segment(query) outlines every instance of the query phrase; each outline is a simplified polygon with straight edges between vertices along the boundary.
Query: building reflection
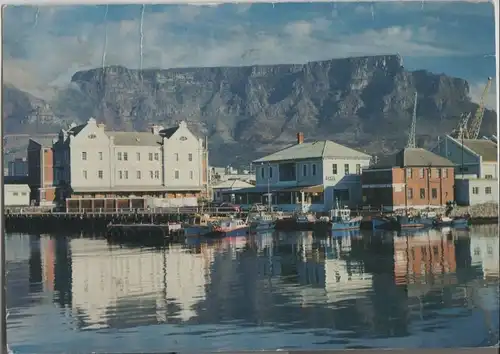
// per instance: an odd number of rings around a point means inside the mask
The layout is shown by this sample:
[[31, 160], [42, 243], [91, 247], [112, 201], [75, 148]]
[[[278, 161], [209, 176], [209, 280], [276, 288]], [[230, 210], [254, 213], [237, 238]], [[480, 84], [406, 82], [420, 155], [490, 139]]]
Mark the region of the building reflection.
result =
[[186, 321], [195, 316], [193, 305], [203, 299], [205, 285], [210, 279], [210, 269], [206, 266], [211, 263], [213, 255], [208, 248], [202, 245], [198, 254], [177, 248], [161, 250], [109, 247], [105, 240], [92, 240], [82, 238], [71, 240], [72, 257], [71, 265], [72, 275], [72, 306], [79, 315], [82, 326], [119, 328], [166, 322]]
[[[238, 323], [303, 328], [325, 328], [346, 331], [357, 337], [376, 336], [385, 337], [410, 336], [420, 322], [434, 318], [436, 312], [448, 308], [463, 309], [466, 301], [479, 305], [491, 314], [498, 310], [498, 289], [475, 291], [484, 287], [481, 282], [498, 276], [498, 236], [449, 237], [436, 231], [430, 231], [409, 236], [375, 235], [343, 235], [336, 237], [318, 238], [307, 232], [266, 234], [207, 242], [192, 240], [185, 246], [172, 246], [163, 250], [111, 247], [104, 240], [80, 238], [76, 239], [42, 237], [38, 243], [36, 238], [20, 237], [21, 243], [14, 260], [18, 263], [16, 276], [26, 280], [18, 283], [9, 278], [17, 292], [29, 295], [38, 292], [53, 293], [54, 302], [72, 311], [80, 328], [123, 328], [162, 323], [207, 324]], [[25, 283], [27, 289], [18, 288]]]

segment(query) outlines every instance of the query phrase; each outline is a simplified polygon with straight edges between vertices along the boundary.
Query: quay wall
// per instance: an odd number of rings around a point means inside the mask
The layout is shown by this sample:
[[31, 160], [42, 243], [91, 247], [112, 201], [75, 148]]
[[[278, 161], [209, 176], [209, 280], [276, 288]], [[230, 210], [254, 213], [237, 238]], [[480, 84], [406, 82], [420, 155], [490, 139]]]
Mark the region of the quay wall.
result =
[[492, 219], [497, 218], [498, 220], [499, 214], [498, 203], [489, 202], [489, 203], [478, 204], [471, 206], [458, 206], [453, 209], [450, 216], [461, 216], [468, 213], [472, 219], [477, 219], [488, 218]]

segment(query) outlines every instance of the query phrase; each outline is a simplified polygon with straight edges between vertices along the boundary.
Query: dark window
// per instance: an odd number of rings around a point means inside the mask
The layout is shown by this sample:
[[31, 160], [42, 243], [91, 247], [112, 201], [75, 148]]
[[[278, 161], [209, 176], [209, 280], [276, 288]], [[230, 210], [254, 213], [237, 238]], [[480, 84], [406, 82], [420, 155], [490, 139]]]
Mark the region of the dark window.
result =
[[296, 175], [297, 171], [295, 163], [284, 163], [279, 165], [279, 181], [295, 181], [296, 179]]
[[272, 167], [269, 167], [269, 178], [272, 178], [273, 176], [273, 171]]
[[413, 172], [412, 174], [413, 170], [411, 168], [407, 168], [406, 171], [406, 173], [407, 179], [411, 179], [413, 176]]
[[361, 174], [361, 166], [360, 164], [356, 164], [356, 174]]
[[337, 164], [333, 164], [332, 167], [332, 174], [335, 175], [337, 174]]
[[437, 190], [436, 188], [432, 188], [431, 193], [432, 191], [432, 199], [437, 199], [438, 195]]
[[345, 171], [345, 175], [348, 175], [349, 173], [349, 164], [345, 164], [344, 167]]
[[316, 164], [313, 164], [312, 167], [312, 175], [315, 176], [316, 174]]
[[420, 188], [420, 199], [425, 199], [425, 190], [424, 188]]
[[408, 188], [407, 193], [407, 195], [408, 199], [412, 199], [413, 197], [413, 190], [412, 188]]
[[264, 178], [265, 176], [265, 171], [263, 167], [261, 167], [261, 178]]
[[303, 167], [303, 176], [307, 176], [307, 165], [304, 164]]
[[491, 194], [492, 190], [491, 187], [485, 187], [485, 194]]

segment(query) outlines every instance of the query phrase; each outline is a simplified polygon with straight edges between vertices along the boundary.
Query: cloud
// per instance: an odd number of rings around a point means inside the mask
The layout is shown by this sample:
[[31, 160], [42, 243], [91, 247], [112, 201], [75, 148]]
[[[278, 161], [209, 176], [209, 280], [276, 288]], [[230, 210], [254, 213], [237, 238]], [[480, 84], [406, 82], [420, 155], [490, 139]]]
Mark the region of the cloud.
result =
[[[293, 12], [293, 5], [283, 4], [279, 16], [258, 11], [258, 5], [237, 5], [229, 7], [175, 6], [161, 7], [147, 6], [142, 27], [143, 41], [142, 53], [140, 47], [140, 7], [109, 7], [108, 22], [104, 22], [104, 7], [44, 7], [39, 10], [35, 21], [36, 8], [23, 7], [7, 12], [4, 18], [6, 25], [4, 42], [7, 56], [4, 62], [4, 79], [20, 88], [38, 95], [52, 91], [46, 87], [64, 85], [76, 71], [101, 66], [104, 58], [106, 65], [122, 65], [132, 68], [138, 68], [142, 54], [143, 67], [166, 68], [175, 67], [297, 63], [341, 57], [398, 53], [403, 56], [448, 57], [465, 54], [459, 50], [448, 48], [445, 42], [440, 41], [436, 28], [422, 17], [421, 23], [410, 25], [399, 25], [395, 18], [375, 25], [366, 20], [359, 24], [359, 14], [371, 10], [369, 6], [356, 5], [349, 14], [343, 6], [339, 18], [331, 17], [332, 6], [328, 4], [327, 11], [314, 7], [308, 12]], [[381, 10], [377, 8], [377, 18], [382, 18]]]

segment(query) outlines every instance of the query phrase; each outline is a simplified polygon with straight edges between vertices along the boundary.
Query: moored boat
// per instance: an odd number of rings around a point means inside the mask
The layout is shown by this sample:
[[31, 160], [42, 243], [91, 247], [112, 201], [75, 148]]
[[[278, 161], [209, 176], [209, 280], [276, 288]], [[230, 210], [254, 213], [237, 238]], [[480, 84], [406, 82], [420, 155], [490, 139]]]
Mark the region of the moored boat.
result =
[[241, 219], [223, 219], [213, 223], [209, 224], [209, 232], [202, 236], [209, 237], [229, 237], [244, 236], [248, 235], [249, 231], [249, 226], [247, 222]]
[[362, 218], [361, 216], [351, 217], [351, 210], [348, 208], [339, 208], [337, 205], [337, 208], [330, 211], [331, 230], [334, 231], [349, 230], [360, 229]]
[[453, 218], [446, 216], [441, 216], [434, 221], [434, 226], [439, 227], [444, 227], [463, 228], [467, 228], [469, 222], [468, 218], [464, 217], [457, 217]]
[[276, 223], [276, 219], [273, 215], [265, 213], [266, 212], [259, 212], [261, 213], [251, 216], [249, 216], [249, 226], [252, 231], [262, 231], [271, 230], [275, 228]]

